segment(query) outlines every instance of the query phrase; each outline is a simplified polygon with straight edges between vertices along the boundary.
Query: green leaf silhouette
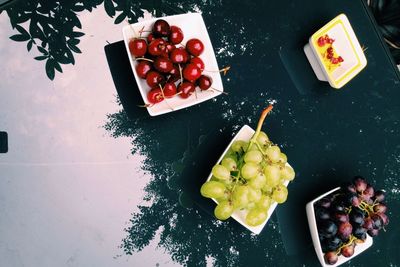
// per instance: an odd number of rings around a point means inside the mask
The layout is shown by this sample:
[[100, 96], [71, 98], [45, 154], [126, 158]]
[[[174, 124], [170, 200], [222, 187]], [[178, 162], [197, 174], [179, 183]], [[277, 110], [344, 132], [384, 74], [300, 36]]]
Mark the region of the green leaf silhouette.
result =
[[127, 16], [125, 12], [123, 12], [115, 19], [114, 23], [117, 24], [121, 23]]
[[46, 68], [46, 73], [50, 80], [54, 80], [55, 75], [55, 71], [54, 68], [55, 68], [54, 64], [54, 60], [50, 59], [48, 59], [46, 63], [45, 70]]
[[115, 14], [115, 8], [111, 0], [105, 0], [104, 3], [104, 7], [107, 14], [111, 17], [113, 17]]
[[10, 39], [18, 42], [27, 41], [30, 39], [30, 38], [29, 34], [28, 36], [21, 34], [18, 34], [11, 36]]

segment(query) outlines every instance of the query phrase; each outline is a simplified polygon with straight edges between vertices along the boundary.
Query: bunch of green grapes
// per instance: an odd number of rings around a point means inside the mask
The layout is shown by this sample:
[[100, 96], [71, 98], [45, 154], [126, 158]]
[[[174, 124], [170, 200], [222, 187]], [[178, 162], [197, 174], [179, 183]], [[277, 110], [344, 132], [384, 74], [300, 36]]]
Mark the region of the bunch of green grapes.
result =
[[235, 210], [246, 210], [247, 212], [245, 220], [248, 225], [255, 226], [262, 224], [268, 217], [268, 209], [274, 202], [281, 203], [286, 202], [288, 191], [284, 182], [293, 180], [295, 176], [295, 172], [287, 163], [287, 158], [285, 154], [281, 152], [279, 147], [271, 142], [266, 133], [261, 131], [261, 127], [266, 115], [272, 109], [272, 105], [263, 112], [256, 131], [252, 138], [248, 142], [240, 140], [233, 143], [224, 157], [221, 162], [212, 168], [212, 178], [203, 184], [200, 191], [204, 197], [217, 199], [218, 204], [214, 211], [216, 218], [223, 220], [228, 219]]

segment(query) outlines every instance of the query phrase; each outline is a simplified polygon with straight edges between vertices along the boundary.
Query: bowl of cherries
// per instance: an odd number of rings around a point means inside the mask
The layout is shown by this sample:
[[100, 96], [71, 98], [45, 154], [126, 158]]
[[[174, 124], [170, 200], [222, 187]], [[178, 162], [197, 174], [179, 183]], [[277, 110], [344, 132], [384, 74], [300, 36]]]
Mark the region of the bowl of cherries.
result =
[[319, 260], [322, 266], [337, 266], [347, 261], [363, 252], [373, 244], [373, 237], [378, 235], [379, 231], [385, 228], [389, 222], [388, 216], [386, 215], [387, 207], [384, 202], [386, 193], [382, 190], [376, 190], [363, 178], [358, 176], [353, 179], [353, 182], [342, 187], [338, 187], [320, 196], [307, 204], [306, 209], [309, 226], [315, 250]]
[[228, 68], [219, 70], [214, 51], [202, 16], [198, 13], [190, 13], [186, 14], [151, 19], [125, 26], [123, 30], [124, 41], [135, 78], [146, 108], [151, 116], [159, 115], [191, 106], [210, 99], [224, 93], [220, 71], [226, 72]]

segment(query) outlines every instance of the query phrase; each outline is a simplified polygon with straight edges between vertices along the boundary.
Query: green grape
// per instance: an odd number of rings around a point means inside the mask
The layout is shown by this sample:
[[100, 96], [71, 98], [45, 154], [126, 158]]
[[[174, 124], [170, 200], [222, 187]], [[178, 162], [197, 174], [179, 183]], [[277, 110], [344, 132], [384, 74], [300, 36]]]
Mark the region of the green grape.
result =
[[287, 158], [286, 154], [282, 153], [280, 153], [280, 155], [279, 162], [285, 164], [287, 162]]
[[256, 203], [254, 202], [248, 202], [250, 203], [246, 205], [248, 206], [245, 207], [246, 210], [250, 210], [256, 207]]
[[248, 198], [250, 202], [258, 202], [261, 198], [262, 197], [262, 193], [260, 189], [257, 189], [250, 187], [249, 188]]
[[263, 210], [267, 211], [270, 207], [272, 203], [272, 199], [268, 196], [264, 195], [262, 195], [260, 199], [256, 204], [257, 207]]
[[242, 140], [238, 140], [234, 142], [233, 143], [231, 147], [231, 149], [235, 152], [241, 152], [245, 151], [248, 145], [248, 142], [246, 142]]
[[259, 163], [263, 160], [263, 156], [261, 152], [256, 150], [252, 150], [245, 153], [244, 157], [244, 161], [247, 163], [251, 162], [259, 164], [257, 163]]
[[263, 146], [268, 144], [269, 143], [269, 139], [266, 133], [262, 131], [261, 131], [257, 137], [256, 141]]
[[275, 163], [279, 161], [280, 157], [280, 148], [278, 146], [274, 145], [267, 148], [266, 153], [267, 157], [273, 162]]
[[277, 186], [276, 186], [272, 194], [272, 199], [278, 203], [283, 203], [285, 202], [287, 198], [288, 192], [287, 188], [283, 185], [279, 185]]
[[262, 188], [263, 193], [269, 196], [272, 195], [273, 189], [273, 187], [272, 187], [267, 184], [265, 184]]
[[214, 211], [214, 214], [217, 219], [221, 220], [225, 220], [229, 218], [232, 214], [234, 210], [234, 208], [232, 204], [228, 201], [221, 201], [216, 207]]
[[252, 144], [247, 150], [248, 151], [260, 151], [257, 145], [256, 144]]
[[250, 180], [249, 183], [250, 186], [256, 189], [261, 189], [265, 185], [267, 180], [266, 176], [262, 173], [258, 173], [257, 176]]
[[280, 168], [276, 165], [269, 165], [264, 168], [264, 173], [267, 179], [266, 183], [271, 187], [274, 187], [280, 183], [280, 176], [281, 176], [280, 172]]
[[252, 226], [256, 226], [262, 224], [267, 218], [268, 213], [258, 208], [253, 208], [255, 209], [250, 210], [246, 216], [245, 221], [248, 225]]
[[244, 164], [241, 169], [241, 174], [243, 178], [247, 179], [251, 179], [257, 176], [257, 175], [259, 171], [259, 165], [255, 163], [249, 162]]
[[204, 183], [201, 188], [201, 195], [208, 198], [218, 198], [223, 197], [226, 189], [225, 185], [223, 183], [215, 181], [209, 181], [205, 183]]
[[236, 161], [232, 158], [231, 157], [227, 157], [222, 160], [221, 165], [228, 169], [229, 171], [233, 171], [237, 169], [237, 165]]
[[295, 173], [292, 167], [287, 165], [281, 170], [281, 178], [285, 180], [292, 181], [295, 177]]
[[246, 206], [249, 202], [248, 195], [249, 190], [247, 186], [240, 185], [242, 186], [237, 186], [233, 192], [232, 195], [233, 204], [235, 208], [242, 208]]
[[215, 165], [212, 169], [212, 175], [221, 180], [226, 180], [230, 179], [230, 172], [225, 166], [219, 165]]

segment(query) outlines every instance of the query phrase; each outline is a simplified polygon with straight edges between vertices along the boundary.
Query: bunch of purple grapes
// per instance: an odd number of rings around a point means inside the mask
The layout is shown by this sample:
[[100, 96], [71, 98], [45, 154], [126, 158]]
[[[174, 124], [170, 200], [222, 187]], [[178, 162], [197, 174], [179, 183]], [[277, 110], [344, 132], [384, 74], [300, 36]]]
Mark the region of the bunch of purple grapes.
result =
[[350, 257], [354, 254], [354, 250], [357, 243], [362, 243], [367, 239], [367, 234], [373, 237], [377, 235], [381, 229], [388, 225], [389, 220], [386, 214], [387, 207], [384, 203], [385, 195], [384, 191], [380, 190], [375, 191], [373, 187], [363, 178], [358, 176], [354, 178], [353, 182], [347, 185], [327, 196], [315, 203], [315, 214], [320, 242], [326, 263], [331, 264], [335, 264], [338, 260], [339, 255], [346, 257]]

